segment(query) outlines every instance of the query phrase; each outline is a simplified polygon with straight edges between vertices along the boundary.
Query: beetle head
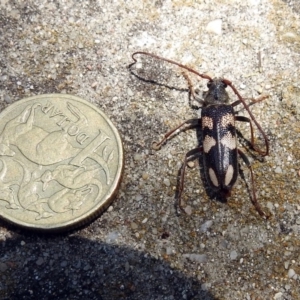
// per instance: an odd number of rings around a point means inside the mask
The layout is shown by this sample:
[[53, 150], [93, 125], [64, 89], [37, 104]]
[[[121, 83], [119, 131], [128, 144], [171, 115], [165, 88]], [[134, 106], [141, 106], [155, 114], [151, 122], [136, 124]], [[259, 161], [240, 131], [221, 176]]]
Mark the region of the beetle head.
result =
[[226, 90], [227, 84], [220, 78], [215, 78], [209, 81], [208, 80], [207, 86], [209, 90], [203, 93], [204, 97], [204, 105], [209, 106], [207, 105], [227, 104], [229, 103], [229, 96]]

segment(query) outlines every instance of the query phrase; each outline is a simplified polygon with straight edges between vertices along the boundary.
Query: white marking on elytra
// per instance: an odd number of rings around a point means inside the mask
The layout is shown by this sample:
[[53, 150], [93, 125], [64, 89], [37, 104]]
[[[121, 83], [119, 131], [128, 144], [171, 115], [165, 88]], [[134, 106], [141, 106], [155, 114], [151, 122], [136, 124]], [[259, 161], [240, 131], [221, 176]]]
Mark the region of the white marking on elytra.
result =
[[232, 165], [229, 165], [226, 172], [225, 177], [225, 185], [229, 185], [233, 177], [234, 171], [234, 169]]
[[230, 125], [234, 126], [234, 115], [229, 113], [227, 114], [223, 116], [222, 115], [221, 121], [220, 123], [222, 127], [226, 128], [229, 124]]
[[222, 144], [226, 147], [227, 147], [232, 150], [236, 148], [236, 137], [231, 134], [232, 133], [228, 131], [222, 138], [221, 140], [221, 144]]
[[215, 186], [218, 187], [219, 185], [217, 177], [213, 169], [211, 168], [209, 168], [209, 175], [210, 179]]
[[212, 147], [216, 145], [216, 141], [213, 137], [206, 135], [203, 141], [203, 149], [205, 153], [208, 153]]
[[213, 119], [209, 117], [205, 116], [203, 117], [202, 118], [202, 128], [208, 127], [211, 131], [213, 128]]

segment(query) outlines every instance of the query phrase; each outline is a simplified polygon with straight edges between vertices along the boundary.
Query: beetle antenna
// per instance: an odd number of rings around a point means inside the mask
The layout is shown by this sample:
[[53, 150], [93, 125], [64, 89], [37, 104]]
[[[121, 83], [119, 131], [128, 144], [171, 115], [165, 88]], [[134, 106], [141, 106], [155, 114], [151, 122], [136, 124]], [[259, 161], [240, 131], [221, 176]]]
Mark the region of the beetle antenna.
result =
[[[266, 151], [264, 152], [259, 151], [262, 156], [267, 156], [269, 153], [269, 145], [266, 134], [264, 132], [262, 128], [256, 120], [254, 116], [250, 110], [248, 105], [234, 86], [231, 81], [227, 80], [228, 79], [223, 79], [223, 82], [229, 86], [230, 86], [234, 93], [235, 93], [239, 100], [235, 102], [232, 106], [234, 106], [240, 103], [242, 103], [245, 108], [249, 114], [251, 118], [261, 133], [264, 139], [266, 147]], [[160, 60], [165, 61], [178, 66], [194, 74], [210, 81], [212, 81], [211, 77], [205, 74], [202, 74], [196, 71], [191, 68], [172, 60], [164, 58], [160, 56], [146, 52], [140, 51], [139, 51], [132, 54], [132, 58], [134, 61], [133, 65], [134, 64], [138, 61], [137, 60], [134, 56], [139, 54], [153, 57]]]

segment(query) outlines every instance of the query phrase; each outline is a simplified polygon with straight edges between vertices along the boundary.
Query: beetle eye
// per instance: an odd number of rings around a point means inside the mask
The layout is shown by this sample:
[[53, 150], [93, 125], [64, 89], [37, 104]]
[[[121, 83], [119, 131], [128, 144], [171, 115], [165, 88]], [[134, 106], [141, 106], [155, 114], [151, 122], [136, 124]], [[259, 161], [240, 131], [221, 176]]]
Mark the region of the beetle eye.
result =
[[213, 82], [211, 79], [209, 82], [208, 80], [207, 87], [210, 88]]
[[224, 89], [225, 88], [227, 88], [227, 84], [226, 83], [222, 81]]

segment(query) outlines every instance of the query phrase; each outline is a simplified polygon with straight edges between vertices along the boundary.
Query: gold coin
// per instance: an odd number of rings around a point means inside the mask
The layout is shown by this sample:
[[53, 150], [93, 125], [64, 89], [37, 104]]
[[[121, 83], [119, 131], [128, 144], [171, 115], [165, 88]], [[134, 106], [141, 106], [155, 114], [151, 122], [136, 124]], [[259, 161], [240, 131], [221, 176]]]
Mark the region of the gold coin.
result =
[[123, 151], [122, 142], [117, 130], [105, 114], [100, 110], [88, 102], [74, 96], [57, 94], [46, 94], [21, 100], [11, 105], [0, 114], [0, 216], [7, 221], [27, 228], [48, 231], [60, 231], [82, 225], [96, 217], [110, 204], [119, 186], [123, 169]]

